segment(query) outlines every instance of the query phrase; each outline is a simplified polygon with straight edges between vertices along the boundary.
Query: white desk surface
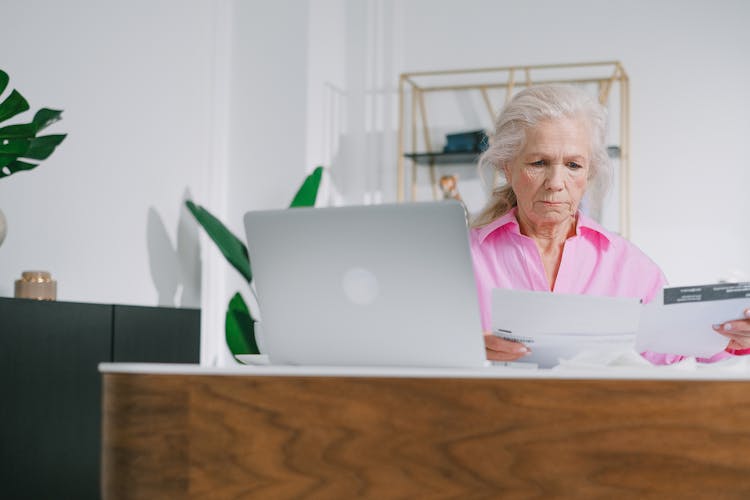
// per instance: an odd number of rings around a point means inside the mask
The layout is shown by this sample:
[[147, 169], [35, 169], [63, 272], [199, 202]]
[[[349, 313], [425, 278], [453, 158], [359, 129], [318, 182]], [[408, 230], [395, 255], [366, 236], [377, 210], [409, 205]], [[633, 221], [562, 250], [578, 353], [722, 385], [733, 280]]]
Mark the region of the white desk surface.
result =
[[737, 364], [710, 366], [675, 366], [609, 367], [538, 369], [501, 367], [497, 366], [477, 369], [426, 368], [374, 367], [271, 366], [238, 365], [219, 367], [215, 367], [192, 364], [120, 363], [99, 363], [99, 371], [104, 374], [204, 375], [234, 376], [355, 377], [412, 378], [466, 378], [489, 379], [606, 379], [629, 380], [663, 380], [750, 381], [750, 365], [743, 363]]

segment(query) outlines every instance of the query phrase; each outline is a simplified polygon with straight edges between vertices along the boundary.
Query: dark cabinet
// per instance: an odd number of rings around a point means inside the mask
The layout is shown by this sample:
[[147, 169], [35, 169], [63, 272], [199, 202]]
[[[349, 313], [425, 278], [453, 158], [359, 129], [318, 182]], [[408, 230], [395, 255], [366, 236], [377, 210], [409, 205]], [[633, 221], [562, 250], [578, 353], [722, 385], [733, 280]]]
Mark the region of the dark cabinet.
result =
[[101, 431], [101, 378], [97, 370], [98, 363], [107, 361], [134, 362], [198, 363], [199, 359], [200, 331], [200, 310], [60, 302], [44, 302], [20, 299], [0, 298], [0, 448], [0, 495], [4, 498], [99, 498]]
[[200, 320], [200, 310], [113, 305], [113, 362], [195, 363], [199, 362], [199, 352], [200, 338], [199, 334]]

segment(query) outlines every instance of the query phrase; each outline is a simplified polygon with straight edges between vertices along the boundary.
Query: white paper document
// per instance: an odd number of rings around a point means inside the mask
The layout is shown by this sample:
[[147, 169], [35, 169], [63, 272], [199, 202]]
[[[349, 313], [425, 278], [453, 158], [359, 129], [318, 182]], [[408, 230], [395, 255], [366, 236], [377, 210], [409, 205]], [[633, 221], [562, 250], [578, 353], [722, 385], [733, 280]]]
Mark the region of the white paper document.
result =
[[493, 289], [492, 294], [492, 325], [494, 334], [506, 339], [523, 343], [531, 350], [531, 354], [521, 358], [519, 362], [536, 363], [539, 367], [546, 368], [557, 365], [560, 359], [570, 358], [583, 351], [598, 351], [633, 347], [642, 307], [638, 299], [566, 294], [532, 291]]
[[540, 367], [553, 367], [562, 359], [569, 359], [584, 351], [605, 353], [609, 351], [626, 349], [687, 356], [710, 357], [724, 349], [729, 340], [714, 331], [712, 325], [743, 317], [744, 310], [750, 307], [750, 283], [724, 284], [666, 288], [648, 305], [642, 305], [638, 299], [499, 289], [492, 290], [492, 322], [493, 334], [506, 339], [523, 343], [531, 350], [531, 354], [517, 361], [535, 363]]
[[648, 351], [699, 357], [710, 357], [727, 347], [728, 339], [713, 331], [712, 325], [735, 319], [743, 319], [743, 311], [750, 306], [750, 283], [719, 284], [683, 287], [666, 288], [654, 301], [644, 307], [635, 347], [639, 352]]

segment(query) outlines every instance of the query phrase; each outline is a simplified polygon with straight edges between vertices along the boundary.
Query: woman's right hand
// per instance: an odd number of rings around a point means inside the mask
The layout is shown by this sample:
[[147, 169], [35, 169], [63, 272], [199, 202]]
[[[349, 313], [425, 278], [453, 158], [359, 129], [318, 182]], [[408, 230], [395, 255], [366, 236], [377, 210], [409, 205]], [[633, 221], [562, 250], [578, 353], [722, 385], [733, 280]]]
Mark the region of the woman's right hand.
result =
[[745, 319], [739, 319], [725, 322], [719, 325], [714, 325], [713, 327], [716, 332], [730, 339], [728, 348], [733, 349], [740, 349], [742, 350], [750, 348], [750, 307], [744, 311]]
[[489, 361], [514, 361], [530, 353], [531, 352], [524, 344], [508, 340], [495, 336], [491, 332], [483, 331], [485, 346], [486, 356]]

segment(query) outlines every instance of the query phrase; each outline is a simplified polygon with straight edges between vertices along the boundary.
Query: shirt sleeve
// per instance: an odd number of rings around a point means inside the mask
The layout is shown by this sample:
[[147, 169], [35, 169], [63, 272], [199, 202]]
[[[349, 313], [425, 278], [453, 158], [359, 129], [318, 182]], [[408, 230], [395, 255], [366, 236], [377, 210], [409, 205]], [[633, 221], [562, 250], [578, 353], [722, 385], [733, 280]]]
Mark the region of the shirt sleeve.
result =
[[665, 275], [658, 267], [654, 265], [655, 269], [652, 273], [649, 282], [650, 282], [646, 288], [646, 293], [643, 295], [642, 300], [644, 304], [648, 304], [661, 293], [663, 289], [668, 283]]

